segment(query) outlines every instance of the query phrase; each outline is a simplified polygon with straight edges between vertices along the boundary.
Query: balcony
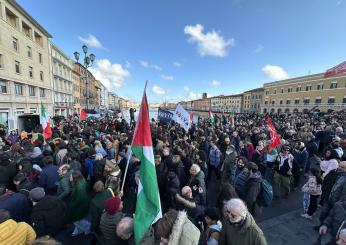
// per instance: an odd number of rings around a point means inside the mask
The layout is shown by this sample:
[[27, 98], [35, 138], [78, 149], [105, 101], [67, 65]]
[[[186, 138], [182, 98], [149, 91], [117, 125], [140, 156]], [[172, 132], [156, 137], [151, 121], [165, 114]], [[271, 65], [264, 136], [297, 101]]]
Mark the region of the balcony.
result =
[[294, 104], [270, 105], [263, 105], [263, 107], [262, 108], [267, 110], [268, 111], [272, 110], [273, 108], [276, 112], [279, 109], [284, 110], [288, 109], [291, 111], [302, 111], [305, 109], [309, 110], [314, 109], [322, 111], [325, 111], [330, 109], [338, 111], [338, 110], [342, 110], [346, 109], [346, 103], [336, 103], [332, 104], [326, 103], [311, 103], [307, 104]]

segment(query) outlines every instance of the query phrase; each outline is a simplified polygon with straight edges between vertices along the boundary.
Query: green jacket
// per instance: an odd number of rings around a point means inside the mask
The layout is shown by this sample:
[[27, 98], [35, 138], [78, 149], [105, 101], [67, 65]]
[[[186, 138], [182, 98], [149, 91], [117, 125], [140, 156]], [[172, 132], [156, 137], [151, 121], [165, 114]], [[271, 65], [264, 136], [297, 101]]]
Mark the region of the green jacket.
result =
[[60, 200], [67, 201], [69, 196], [71, 193], [70, 178], [71, 172], [68, 172], [66, 175], [61, 178], [58, 184], [57, 195], [57, 196]]
[[72, 188], [71, 199], [68, 205], [66, 213], [66, 220], [68, 223], [72, 223], [81, 219], [87, 216], [88, 212], [89, 204], [89, 200], [87, 194], [87, 184], [84, 178], [77, 181]]
[[251, 214], [247, 212], [247, 216], [242, 226], [238, 227], [231, 225], [228, 219], [224, 222], [221, 232], [219, 241], [219, 245], [238, 245], [242, 244], [251, 245], [267, 245], [266, 240], [262, 231], [257, 225], [254, 220]]
[[111, 192], [107, 189], [99, 193], [97, 193], [91, 201], [90, 203], [90, 207], [89, 212], [91, 224], [91, 231], [95, 231], [98, 230], [99, 225], [101, 216], [104, 209], [104, 204], [106, 200], [112, 196]]

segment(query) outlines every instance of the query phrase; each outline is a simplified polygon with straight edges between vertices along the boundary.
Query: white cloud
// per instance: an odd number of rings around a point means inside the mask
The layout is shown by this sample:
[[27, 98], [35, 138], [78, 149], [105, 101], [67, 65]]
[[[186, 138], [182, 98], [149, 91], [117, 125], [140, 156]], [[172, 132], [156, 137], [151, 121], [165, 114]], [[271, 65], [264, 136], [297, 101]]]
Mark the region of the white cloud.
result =
[[219, 33], [214, 30], [210, 32], [203, 33], [204, 27], [199, 24], [194, 25], [196, 26], [188, 25], [184, 27], [184, 33], [190, 36], [188, 41], [191, 43], [197, 43], [197, 47], [198, 51], [201, 56], [211, 55], [212, 56], [223, 57], [227, 55], [226, 47], [230, 46], [234, 46], [235, 42], [234, 38], [228, 39], [224, 39]]
[[221, 85], [221, 82], [216, 80], [214, 80], [209, 83], [209, 84], [214, 87], [217, 87]]
[[190, 87], [185, 86], [184, 85], [184, 90], [187, 91], [191, 90], [188, 88]]
[[286, 79], [288, 78], [288, 74], [284, 71], [284, 69], [278, 66], [268, 64], [262, 68], [262, 70], [265, 74], [265, 75], [274, 80], [279, 80]]
[[176, 67], [181, 67], [181, 63], [176, 61], [172, 63], [174, 64], [173, 65]]
[[190, 91], [188, 95], [188, 100], [195, 100], [199, 98], [199, 95], [198, 94], [191, 91]]
[[158, 71], [161, 71], [163, 69], [159, 66], [154, 64], [153, 63], [150, 67]]
[[100, 60], [96, 60], [96, 64], [95, 67], [88, 68], [90, 69], [90, 70], [97, 80], [101, 81], [105, 87], [106, 86], [109, 90], [115, 87], [118, 88], [122, 87], [124, 84], [124, 80], [130, 75], [129, 71], [124, 68], [121, 64], [113, 64], [107, 59], [98, 59]]
[[90, 34], [88, 34], [88, 37], [83, 37], [79, 36], [78, 39], [85, 44], [91, 47], [102, 49], [106, 49], [101, 43], [94, 35]]
[[169, 75], [162, 74], [161, 77], [162, 79], [167, 80], [172, 80], [170, 81], [174, 80], [174, 77]]
[[147, 68], [149, 67], [149, 62], [144, 60], [139, 60], [139, 64], [144, 67]]
[[156, 85], [155, 84], [152, 88], [152, 90], [154, 93], [162, 95], [165, 94], [165, 90], [162, 88]]
[[263, 51], [264, 50], [264, 46], [260, 44], [258, 44], [254, 52], [257, 53], [259, 53]]
[[132, 67], [132, 64], [128, 61], [125, 62], [125, 66], [128, 70], [129, 69]]

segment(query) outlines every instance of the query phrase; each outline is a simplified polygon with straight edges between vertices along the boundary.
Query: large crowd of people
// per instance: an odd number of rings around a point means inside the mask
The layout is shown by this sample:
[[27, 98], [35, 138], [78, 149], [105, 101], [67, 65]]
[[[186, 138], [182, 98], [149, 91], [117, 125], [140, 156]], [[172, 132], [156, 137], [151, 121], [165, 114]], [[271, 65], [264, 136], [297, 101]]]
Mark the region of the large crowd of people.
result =
[[[164, 124], [152, 119], [151, 130], [157, 179], [163, 216], [148, 231], [141, 244], [198, 245], [267, 245], [265, 236], [255, 221], [263, 208], [270, 208], [271, 197], [284, 200], [289, 197], [291, 192], [298, 191], [302, 193], [302, 218], [310, 219], [318, 214], [320, 223], [316, 228], [316, 237], [329, 233], [332, 239], [329, 244], [346, 244], [346, 231], [344, 227], [346, 215], [346, 129], [346, 111], [324, 113], [266, 114], [248, 113], [231, 116], [225, 115], [215, 115], [213, 123], [207, 118], [201, 118], [186, 131], [176, 123]], [[132, 110], [131, 121], [127, 123], [120, 113], [108, 114], [99, 119], [79, 120], [78, 115], [66, 117], [53, 126], [53, 136], [46, 140], [40, 132], [8, 132], [5, 126], [0, 126], [0, 244], [59, 244], [58, 234], [65, 231], [70, 236], [90, 235], [95, 244], [134, 244], [134, 218], [139, 177], [140, 161], [135, 155], [128, 154], [135, 128], [134, 110]], [[271, 131], [267, 123], [268, 116], [272, 121], [281, 141], [279, 145], [272, 147]], [[214, 182], [219, 186], [218, 193], [208, 193], [209, 188]]]

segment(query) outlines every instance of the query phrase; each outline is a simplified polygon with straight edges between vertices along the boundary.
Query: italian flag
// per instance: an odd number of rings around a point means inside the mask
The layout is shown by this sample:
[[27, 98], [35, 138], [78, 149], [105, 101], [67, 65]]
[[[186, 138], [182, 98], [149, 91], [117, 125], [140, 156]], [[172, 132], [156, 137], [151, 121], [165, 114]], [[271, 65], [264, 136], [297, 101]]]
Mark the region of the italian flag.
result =
[[141, 161], [138, 187], [137, 200], [134, 221], [134, 225], [135, 241], [137, 245], [139, 245], [141, 241], [152, 224], [162, 217], [161, 207], [154, 159], [151, 134], [146, 93], [144, 92], [138, 119], [135, 131], [131, 148], [133, 154]]
[[42, 102], [41, 104], [40, 122], [40, 123], [42, 127], [43, 131], [44, 138], [47, 139], [52, 137], [52, 130], [50, 126], [50, 124], [46, 110]]
[[214, 124], [214, 117], [212, 112], [211, 111], [211, 107], [209, 110], [208, 116], [211, 124]]

